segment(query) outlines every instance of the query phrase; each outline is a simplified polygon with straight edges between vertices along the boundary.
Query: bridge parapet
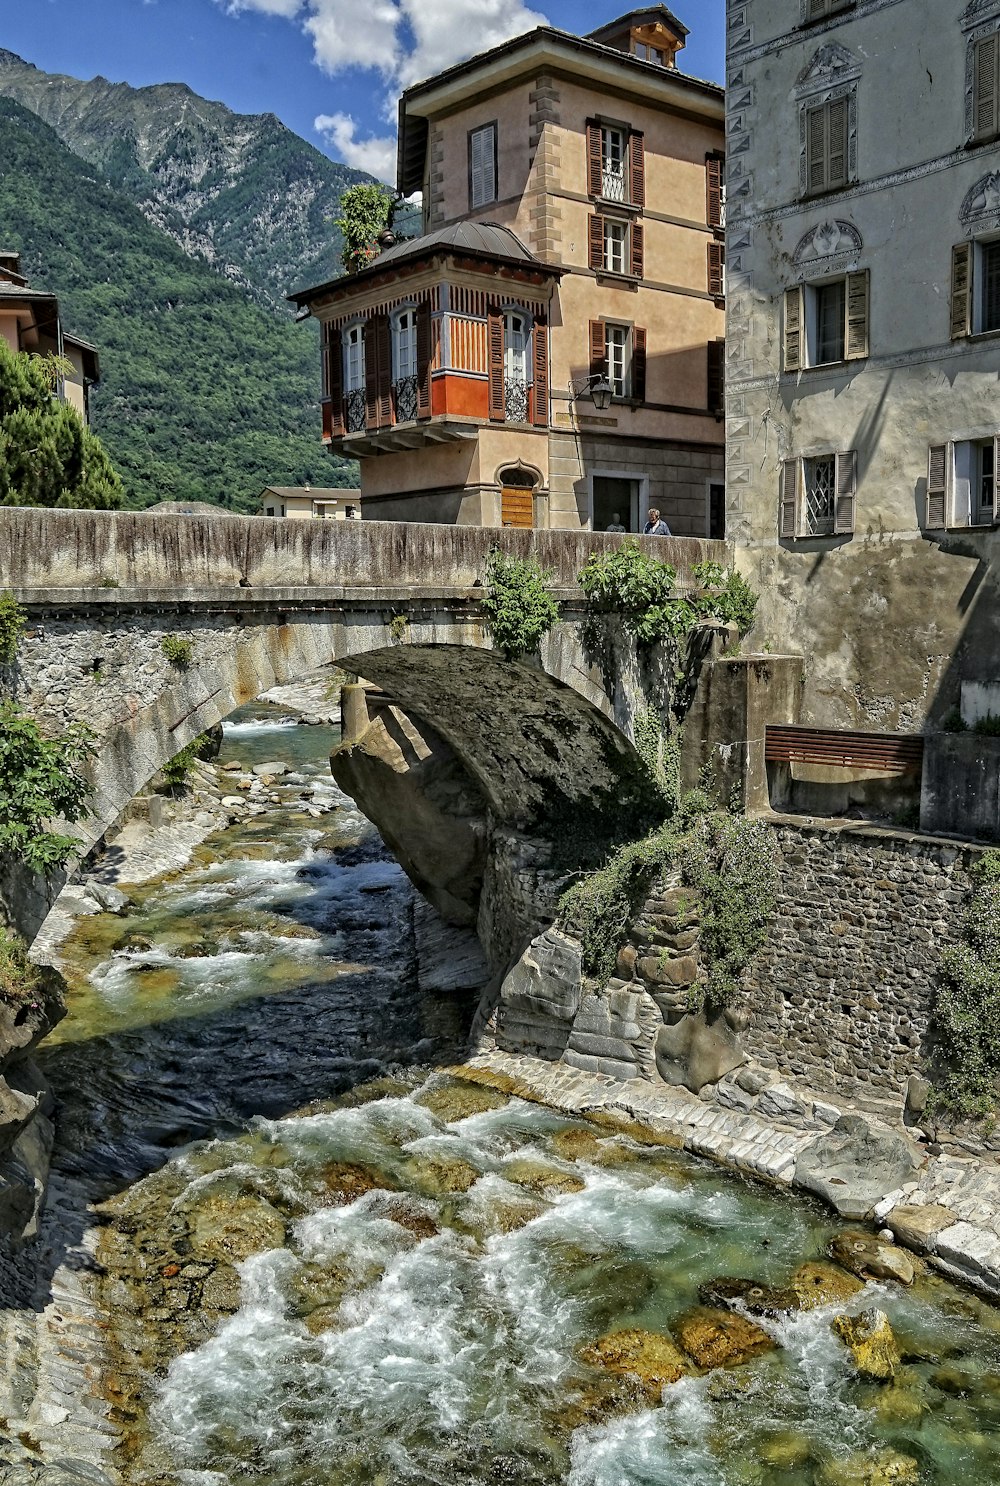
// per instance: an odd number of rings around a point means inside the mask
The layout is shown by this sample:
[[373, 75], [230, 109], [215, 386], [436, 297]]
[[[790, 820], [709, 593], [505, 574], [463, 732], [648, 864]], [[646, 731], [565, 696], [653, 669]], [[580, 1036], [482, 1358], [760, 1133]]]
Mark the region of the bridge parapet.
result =
[[[368, 590], [364, 597], [416, 589], [439, 594], [469, 589], [481, 580], [487, 555], [494, 546], [513, 556], [535, 555], [543, 567], [551, 570], [555, 588], [575, 588], [577, 575], [591, 553], [613, 550], [625, 540], [621, 535], [560, 530], [535, 531], [392, 522], [308, 522], [265, 518], [10, 508], [0, 510], [0, 588], [18, 592], [120, 588], [150, 590], [162, 596], [166, 591], [220, 589]], [[637, 538], [651, 553], [674, 565], [682, 579], [694, 563], [709, 560], [727, 562], [727, 543], [699, 538]]]

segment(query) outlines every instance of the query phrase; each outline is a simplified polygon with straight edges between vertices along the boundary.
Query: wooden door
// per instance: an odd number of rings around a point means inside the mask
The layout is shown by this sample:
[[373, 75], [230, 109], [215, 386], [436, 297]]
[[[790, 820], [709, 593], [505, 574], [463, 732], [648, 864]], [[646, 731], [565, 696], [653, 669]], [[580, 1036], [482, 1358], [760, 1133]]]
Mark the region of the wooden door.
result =
[[513, 487], [504, 485], [502, 489], [501, 516], [503, 527], [533, 528], [533, 490]]

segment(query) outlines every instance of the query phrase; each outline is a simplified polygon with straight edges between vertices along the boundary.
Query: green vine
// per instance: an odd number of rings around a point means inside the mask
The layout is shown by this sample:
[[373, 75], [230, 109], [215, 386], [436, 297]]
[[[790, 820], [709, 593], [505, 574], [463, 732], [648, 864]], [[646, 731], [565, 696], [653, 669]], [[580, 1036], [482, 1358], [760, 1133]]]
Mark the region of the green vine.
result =
[[931, 1108], [962, 1117], [985, 1117], [994, 1111], [1000, 1074], [1000, 850], [987, 850], [970, 870], [973, 894], [962, 925], [962, 943], [944, 950], [941, 957], [941, 975], [934, 993], [931, 1016], [936, 1061], [941, 1071], [933, 1086]]
[[636, 750], [648, 776], [656, 796], [670, 814], [677, 808], [680, 792], [680, 757], [681, 727], [675, 725], [669, 733], [665, 731], [659, 715], [653, 707], [647, 707], [635, 716], [632, 730]]
[[10, 592], [0, 593], [0, 665], [12, 665], [16, 659], [19, 641], [26, 624], [26, 615], [24, 610]]
[[347, 274], [356, 274], [379, 256], [379, 236], [390, 224], [394, 199], [383, 185], [362, 183], [347, 189], [341, 199], [342, 215], [335, 221], [343, 237], [342, 261]]
[[535, 557], [511, 557], [495, 548], [487, 559], [485, 571], [486, 593], [482, 601], [482, 608], [496, 647], [509, 661], [536, 652], [543, 637], [559, 618], [559, 608], [547, 586], [553, 576], [551, 571], [542, 569]]
[[672, 565], [649, 555], [636, 541], [627, 541], [611, 551], [592, 554], [579, 575], [579, 583], [591, 604], [619, 611], [628, 630], [642, 646], [669, 639], [680, 646], [697, 624], [706, 620], [735, 624], [741, 637], [751, 630], [759, 597], [735, 570], [726, 570], [717, 562], [696, 563], [691, 570], [696, 586], [692, 592], [677, 596], [675, 589], [677, 574]]
[[69, 727], [59, 739], [45, 739], [35, 721], [14, 702], [0, 703], [0, 856], [25, 864], [30, 870], [48, 875], [63, 865], [80, 845], [75, 838], [50, 829], [51, 822], [59, 817], [70, 825], [84, 818], [93, 787], [80, 771], [95, 752], [91, 733], [78, 723]]

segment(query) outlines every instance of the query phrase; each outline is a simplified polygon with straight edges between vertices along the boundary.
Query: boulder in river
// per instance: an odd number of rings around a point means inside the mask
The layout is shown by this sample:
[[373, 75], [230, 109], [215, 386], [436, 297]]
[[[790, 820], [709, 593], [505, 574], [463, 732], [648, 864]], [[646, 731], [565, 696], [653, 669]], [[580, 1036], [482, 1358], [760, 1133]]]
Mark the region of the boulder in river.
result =
[[903, 1251], [869, 1234], [854, 1232], [838, 1234], [831, 1242], [829, 1249], [830, 1258], [859, 1278], [895, 1281], [907, 1287], [914, 1282], [914, 1265]]
[[884, 1450], [876, 1454], [858, 1454], [843, 1460], [830, 1461], [823, 1465], [816, 1476], [816, 1486], [918, 1486], [920, 1475], [918, 1462], [911, 1457], [889, 1450]]
[[670, 1336], [637, 1329], [628, 1329], [604, 1335], [582, 1352], [584, 1362], [617, 1375], [638, 1378], [647, 1392], [659, 1393], [662, 1388], [679, 1380], [689, 1369], [689, 1364]]
[[285, 1240], [285, 1222], [278, 1210], [264, 1199], [252, 1196], [233, 1197], [228, 1195], [210, 1195], [200, 1201], [192, 1222], [192, 1248], [199, 1257], [213, 1258], [232, 1264], [246, 1259], [254, 1254], [284, 1247]]
[[791, 1285], [798, 1297], [800, 1309], [807, 1311], [834, 1304], [843, 1304], [865, 1287], [859, 1280], [833, 1264], [821, 1260], [804, 1263], [792, 1276]]
[[820, 1136], [801, 1151], [795, 1165], [795, 1184], [826, 1199], [844, 1218], [863, 1219], [887, 1193], [898, 1189], [911, 1179], [919, 1164], [919, 1159], [909, 1141], [900, 1133], [853, 1114], [842, 1116], [832, 1131]]
[[899, 1350], [887, 1316], [883, 1311], [874, 1308], [852, 1316], [844, 1315], [837, 1316], [832, 1323], [833, 1332], [845, 1343], [851, 1353], [856, 1371], [861, 1378], [871, 1381], [888, 1381], [895, 1376], [901, 1361]]
[[728, 1306], [736, 1302], [753, 1315], [773, 1316], [798, 1310], [800, 1306], [799, 1296], [791, 1285], [781, 1288], [765, 1286], [754, 1280], [734, 1277], [722, 1277], [701, 1285], [699, 1289], [699, 1299], [707, 1306]]
[[774, 1339], [754, 1322], [743, 1316], [727, 1311], [708, 1308], [697, 1308], [681, 1318], [677, 1325], [676, 1334], [682, 1348], [698, 1366], [707, 1369], [737, 1365], [776, 1346]]

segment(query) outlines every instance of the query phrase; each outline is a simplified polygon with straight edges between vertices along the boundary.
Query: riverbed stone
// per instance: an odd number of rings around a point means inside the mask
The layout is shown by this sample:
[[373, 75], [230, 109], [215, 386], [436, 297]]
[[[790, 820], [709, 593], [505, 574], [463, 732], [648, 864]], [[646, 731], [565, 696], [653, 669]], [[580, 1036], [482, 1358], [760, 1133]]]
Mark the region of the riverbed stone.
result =
[[849, 1349], [858, 1375], [868, 1381], [887, 1381], [895, 1376], [901, 1361], [900, 1353], [887, 1316], [881, 1309], [873, 1308], [854, 1315], [839, 1315], [832, 1321], [831, 1328]]
[[714, 1307], [727, 1306], [737, 1302], [752, 1315], [773, 1316], [798, 1310], [800, 1306], [799, 1295], [792, 1286], [781, 1288], [767, 1286], [751, 1279], [732, 1277], [722, 1277], [699, 1286], [699, 1298], [705, 1305]]
[[849, 1232], [835, 1235], [829, 1247], [830, 1257], [849, 1272], [864, 1279], [892, 1280], [908, 1287], [913, 1283], [915, 1273], [913, 1263], [903, 1251], [866, 1233]]
[[724, 1014], [710, 1021], [704, 1012], [687, 1014], [672, 1025], [665, 1025], [657, 1032], [654, 1048], [656, 1068], [661, 1079], [667, 1084], [685, 1087], [695, 1094], [715, 1083], [746, 1061], [746, 1055], [734, 1031]]
[[290, 770], [285, 762], [275, 761], [261, 763], [254, 765], [251, 772], [260, 779], [267, 777], [273, 779], [286, 775]]
[[820, 1260], [808, 1262], [800, 1266], [792, 1276], [791, 1285], [798, 1297], [800, 1309], [808, 1311], [829, 1305], [842, 1304], [863, 1290], [864, 1286], [861, 1281], [833, 1264]]
[[708, 1369], [738, 1365], [763, 1352], [774, 1349], [776, 1344], [773, 1338], [754, 1322], [741, 1315], [727, 1311], [703, 1307], [692, 1311], [677, 1322], [676, 1335], [681, 1347], [698, 1366]]
[[909, 1142], [900, 1133], [870, 1122], [858, 1114], [840, 1117], [833, 1131], [818, 1137], [800, 1152], [795, 1165], [795, 1183], [824, 1198], [844, 1217], [858, 1219], [866, 1217], [885, 1194], [902, 1186], [918, 1168], [919, 1160]]
[[199, 1255], [213, 1257], [228, 1263], [243, 1261], [254, 1254], [284, 1247], [286, 1230], [284, 1220], [276, 1208], [262, 1198], [251, 1196], [210, 1195], [200, 1200], [192, 1221], [192, 1243]]
[[847, 1459], [825, 1462], [816, 1475], [816, 1486], [918, 1486], [920, 1475], [919, 1463], [915, 1459], [892, 1450], [883, 1450], [876, 1455], [858, 1454]]
[[902, 1204], [892, 1208], [886, 1220], [897, 1241], [920, 1252], [928, 1251], [933, 1252], [937, 1235], [957, 1222], [956, 1216], [950, 1208], [939, 1204], [921, 1205]]
[[628, 1329], [604, 1335], [582, 1351], [582, 1359], [592, 1366], [599, 1367], [617, 1375], [638, 1377], [645, 1389], [657, 1392], [680, 1379], [691, 1366], [670, 1336], [638, 1329]]

